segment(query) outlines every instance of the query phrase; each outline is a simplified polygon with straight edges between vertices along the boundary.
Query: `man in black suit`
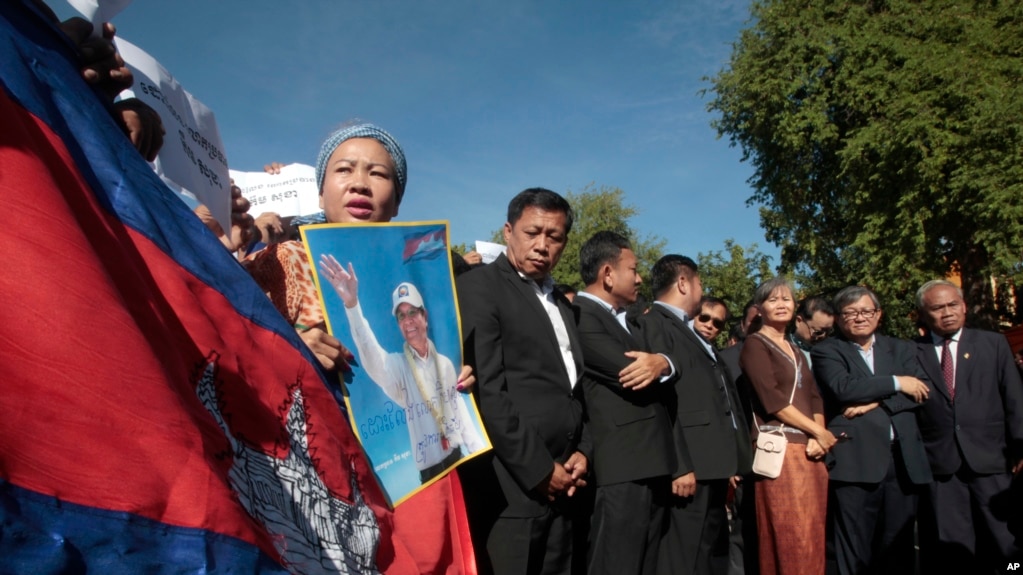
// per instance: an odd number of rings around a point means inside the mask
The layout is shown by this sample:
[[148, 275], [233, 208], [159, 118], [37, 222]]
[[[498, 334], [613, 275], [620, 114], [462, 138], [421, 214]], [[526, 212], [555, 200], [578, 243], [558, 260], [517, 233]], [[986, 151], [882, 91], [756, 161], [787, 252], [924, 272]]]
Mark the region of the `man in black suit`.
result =
[[877, 295], [865, 287], [851, 286], [841, 290], [834, 299], [839, 337], [822, 340], [811, 349], [813, 371], [824, 398], [829, 430], [837, 437], [847, 439], [835, 445], [830, 456], [835, 461], [829, 472], [834, 514], [832, 518], [837, 566], [840, 575], [855, 575], [869, 573], [912, 573], [914, 569], [914, 526], [919, 492], [932, 481], [932, 477], [914, 412], [927, 398], [929, 391], [916, 358], [916, 350], [913, 343], [876, 334], [882, 313]]
[[918, 421], [934, 477], [929, 496], [929, 510], [934, 513], [934, 522], [921, 521], [921, 528], [930, 523], [936, 532], [922, 534], [922, 542], [935, 544], [933, 549], [921, 548], [941, 572], [979, 572], [978, 563], [1002, 571], [1010, 558], [1018, 560], [1020, 549], [1008, 527], [1009, 492], [1012, 479], [1023, 467], [1023, 388], [1006, 339], [1000, 334], [965, 327], [966, 308], [960, 288], [944, 280], [934, 280], [924, 284], [916, 293], [920, 318], [931, 332], [917, 340], [917, 358], [931, 382], [931, 398], [918, 413]]
[[466, 359], [476, 372], [480, 414], [494, 448], [492, 457], [468, 466], [464, 478], [469, 512], [479, 555], [485, 550], [495, 573], [569, 573], [572, 562], [572, 495], [583, 486], [589, 460], [581, 451], [583, 412], [578, 376], [582, 373], [582, 356], [572, 308], [563, 295], [554, 290], [550, 273], [561, 257], [572, 223], [572, 211], [566, 200], [550, 190], [535, 188], [523, 191], [510, 202], [504, 234], [508, 252], [489, 264], [458, 277], [458, 291]]
[[[733, 500], [730, 504], [729, 525], [729, 575], [759, 575], [759, 557], [755, 511], [755, 482], [741, 478], [734, 483]], [[733, 379], [739, 398], [738, 403], [742, 408], [746, 421], [750, 421], [753, 416], [751, 409], [752, 390], [739, 365], [739, 360], [746, 335], [756, 329], [761, 321], [757, 307], [751, 299], [745, 306], [739, 322], [733, 329], [729, 339], [730, 344], [717, 353]]]
[[673, 429], [677, 466], [673, 473], [669, 532], [662, 543], [658, 567], [658, 573], [704, 574], [725, 571], [728, 563], [720, 562], [722, 569], [716, 569], [712, 558], [714, 547], [723, 546], [727, 534], [725, 508], [729, 480], [751, 470], [751, 444], [748, 425], [736, 402], [738, 398], [732, 378], [712, 346], [697, 335], [689, 324], [691, 315], [699, 310], [702, 288], [696, 263], [688, 257], [667, 254], [655, 264], [651, 273], [655, 303], [647, 314], [636, 319], [649, 351], [667, 354], [677, 371], [675, 389], [677, 400], [672, 407], [675, 417]]
[[591, 526], [589, 573], [616, 575], [623, 573], [655, 574], [658, 548], [665, 524], [665, 505], [675, 462], [670, 420], [664, 400], [669, 383], [663, 382], [673, 371], [664, 355], [645, 353], [625, 322], [625, 307], [636, 301], [641, 278], [636, 269], [637, 261], [628, 239], [614, 232], [602, 231], [590, 238], [580, 250], [580, 272], [586, 287], [573, 300], [579, 311], [579, 334], [585, 365], [583, 382], [589, 432], [593, 445], [592, 471], [597, 487]]

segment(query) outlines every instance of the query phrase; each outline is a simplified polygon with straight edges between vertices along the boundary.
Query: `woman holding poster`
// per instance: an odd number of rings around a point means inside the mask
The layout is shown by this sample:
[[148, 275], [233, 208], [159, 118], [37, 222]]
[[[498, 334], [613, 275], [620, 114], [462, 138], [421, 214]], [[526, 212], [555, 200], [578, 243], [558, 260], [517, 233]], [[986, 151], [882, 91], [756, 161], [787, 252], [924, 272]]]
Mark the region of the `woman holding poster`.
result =
[[[321, 146], [316, 166], [316, 176], [322, 212], [318, 217], [302, 223], [387, 223], [396, 215], [405, 190], [407, 171], [405, 156], [399, 143], [385, 130], [369, 123], [357, 123], [344, 126], [333, 133]], [[328, 334], [309, 262], [303, 246], [299, 241], [287, 241], [271, 246], [249, 258], [245, 266], [276, 307], [295, 328], [325, 369], [345, 368], [352, 357], [336, 338]], [[468, 388], [476, 380], [468, 368], [463, 368], [458, 381]]]
[[[405, 156], [399, 143], [387, 132], [373, 124], [357, 123], [343, 126], [328, 137], [321, 147], [316, 165], [316, 175], [323, 217], [319, 222], [339, 223], [389, 222], [396, 214], [405, 190], [407, 176]], [[450, 474], [409, 499], [393, 512], [394, 541], [380, 546], [394, 555], [412, 556], [424, 572], [471, 572], [475, 570], [460, 483], [456, 474]], [[255, 254], [245, 265], [278, 310], [285, 316], [326, 369], [344, 368], [352, 357], [336, 338], [328, 334], [308, 258], [300, 241], [286, 241]], [[467, 388], [476, 381], [469, 368], [463, 368], [459, 382]]]

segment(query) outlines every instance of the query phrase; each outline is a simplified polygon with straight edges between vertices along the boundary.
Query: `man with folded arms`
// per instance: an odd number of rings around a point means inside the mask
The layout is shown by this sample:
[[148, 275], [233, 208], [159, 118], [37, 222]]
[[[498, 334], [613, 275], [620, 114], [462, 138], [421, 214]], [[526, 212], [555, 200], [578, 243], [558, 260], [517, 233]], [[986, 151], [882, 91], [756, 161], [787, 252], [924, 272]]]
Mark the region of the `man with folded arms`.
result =
[[837, 567], [840, 575], [871, 573], [912, 573], [914, 569], [913, 531], [919, 493], [932, 479], [914, 412], [928, 399], [929, 392], [912, 343], [877, 334], [882, 314], [878, 297], [868, 287], [852, 286], [839, 291], [834, 300], [839, 337], [822, 340], [812, 349], [814, 375], [823, 395], [829, 430], [840, 440], [833, 448], [834, 463], [829, 472], [829, 484], [835, 509], [833, 519]]

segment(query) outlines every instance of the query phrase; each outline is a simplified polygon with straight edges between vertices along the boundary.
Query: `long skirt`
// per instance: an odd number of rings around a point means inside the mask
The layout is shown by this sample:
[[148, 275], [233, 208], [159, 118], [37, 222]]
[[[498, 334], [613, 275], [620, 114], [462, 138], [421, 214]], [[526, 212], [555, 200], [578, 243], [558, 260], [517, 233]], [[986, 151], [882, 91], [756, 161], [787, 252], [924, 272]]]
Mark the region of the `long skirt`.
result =
[[755, 494], [761, 575], [822, 575], [825, 571], [825, 534], [828, 475], [824, 462], [807, 460], [804, 445], [790, 443], [787, 448], [782, 471], [777, 479], [762, 479], [756, 484]]

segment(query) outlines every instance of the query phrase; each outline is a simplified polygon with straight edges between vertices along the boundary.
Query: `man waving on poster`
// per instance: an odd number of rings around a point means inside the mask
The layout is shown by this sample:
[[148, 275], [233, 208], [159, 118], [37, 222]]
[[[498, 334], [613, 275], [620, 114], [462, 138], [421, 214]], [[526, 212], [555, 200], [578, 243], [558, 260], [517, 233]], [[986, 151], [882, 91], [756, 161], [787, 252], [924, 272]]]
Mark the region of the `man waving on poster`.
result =
[[402, 281], [392, 293], [392, 312], [405, 343], [401, 352], [390, 353], [382, 348], [364, 316], [358, 300], [358, 280], [350, 262], [346, 271], [332, 255], [323, 255], [320, 261], [320, 271], [343, 301], [354, 341], [363, 368], [386, 395], [401, 406], [405, 411], [410, 441], [420, 479], [424, 483], [446, 470], [463, 458], [486, 447], [475, 426], [457, 387], [456, 373], [450, 359], [438, 353], [428, 334], [428, 316], [422, 296], [413, 284]]

